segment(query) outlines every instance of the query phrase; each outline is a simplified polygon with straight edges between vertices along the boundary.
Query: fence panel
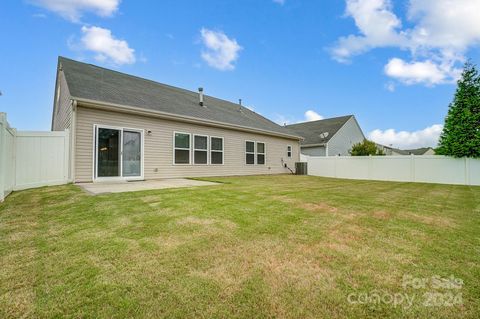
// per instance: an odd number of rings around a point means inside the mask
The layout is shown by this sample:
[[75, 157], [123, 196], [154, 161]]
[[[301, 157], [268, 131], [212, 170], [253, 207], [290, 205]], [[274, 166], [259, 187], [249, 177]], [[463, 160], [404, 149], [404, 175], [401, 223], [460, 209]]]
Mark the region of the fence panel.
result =
[[476, 160], [468, 159], [467, 163], [467, 167], [468, 173], [467, 175], [469, 179], [469, 184], [472, 185], [480, 185], [480, 160]]
[[402, 182], [411, 181], [413, 180], [412, 171], [412, 165], [410, 156], [403, 156], [401, 157], [389, 157], [389, 160], [385, 161], [383, 157], [373, 157], [369, 159], [372, 163], [371, 178], [373, 180], [396, 181]]
[[69, 131], [63, 132], [17, 132], [16, 143], [16, 181], [15, 190], [50, 185], [55, 185], [67, 183], [68, 177], [68, 169]]
[[6, 114], [0, 112], [0, 203], [12, 191], [43, 186], [64, 184], [69, 182], [69, 131], [59, 132], [20, 132], [10, 127], [7, 121]]
[[360, 157], [342, 156], [322, 157], [304, 156], [303, 154], [301, 160], [308, 162], [308, 171], [309, 175], [340, 178], [390, 181], [419, 182], [449, 184], [474, 185], [480, 185], [480, 159], [460, 158], [461, 159], [442, 156], [376, 156]]

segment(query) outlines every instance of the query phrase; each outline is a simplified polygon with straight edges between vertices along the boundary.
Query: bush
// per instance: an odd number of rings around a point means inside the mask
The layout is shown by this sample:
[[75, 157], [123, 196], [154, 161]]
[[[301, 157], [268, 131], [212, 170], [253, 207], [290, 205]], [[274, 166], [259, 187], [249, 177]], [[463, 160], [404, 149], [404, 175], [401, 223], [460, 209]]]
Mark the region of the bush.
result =
[[382, 150], [377, 148], [376, 144], [372, 141], [366, 139], [360, 143], [354, 144], [352, 148], [349, 152], [352, 156], [360, 156], [379, 155], [385, 155], [383, 151]]

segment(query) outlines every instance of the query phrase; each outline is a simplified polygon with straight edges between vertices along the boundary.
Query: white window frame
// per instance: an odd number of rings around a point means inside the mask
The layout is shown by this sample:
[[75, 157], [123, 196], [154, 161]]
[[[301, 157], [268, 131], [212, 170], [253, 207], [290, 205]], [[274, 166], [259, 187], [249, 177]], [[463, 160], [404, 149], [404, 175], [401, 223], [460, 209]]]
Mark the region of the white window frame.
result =
[[[209, 164], [209, 160], [210, 138], [208, 135], [198, 134], [193, 134], [193, 140], [192, 138], [193, 148], [193, 160], [192, 164], [194, 165], [198, 165], [202, 166], [207, 165]], [[206, 137], [207, 139], [207, 148], [205, 149], [197, 149], [195, 146], [195, 137], [198, 137]], [[206, 160], [207, 159], [206, 163], [195, 163], [195, 152], [198, 151], [205, 151], [207, 154]]]
[[[261, 141], [256, 141], [255, 144], [255, 161], [256, 165], [266, 165], [266, 143]], [[264, 157], [264, 162], [263, 164], [259, 164], [258, 161], [258, 155], [263, 155]], [[258, 150], [258, 144], [263, 144], [264, 148], [264, 152], [263, 153], [259, 153]]]
[[[175, 131], [173, 132], [172, 143], [173, 141], [172, 148], [172, 161], [173, 165], [178, 166], [187, 166], [192, 165], [192, 139], [192, 135], [193, 134], [185, 132]], [[176, 134], [182, 134], [189, 135], [189, 148], [177, 148], [175, 145], [175, 138]], [[189, 152], [189, 163], [175, 163], [175, 150], [178, 150], [188, 150]]]
[[292, 158], [292, 147], [291, 145], [287, 145], [287, 158]]
[[[209, 164], [217, 166], [218, 165], [224, 165], [224, 160], [225, 148], [224, 137], [214, 136], [210, 136], [209, 139], [209, 144], [210, 148], [209, 153]], [[223, 153], [222, 154], [222, 164], [211, 163], [211, 152]], [[213, 138], [221, 139], [222, 141], [222, 149], [221, 151], [217, 150], [213, 150], [211, 146], [212, 145], [211, 140]]]
[[[254, 141], [249, 140], [245, 140], [244, 146], [245, 148], [245, 154], [244, 161], [245, 165], [249, 166], [252, 165], [256, 165], [256, 142]], [[247, 142], [250, 142], [254, 144], [254, 151], [252, 152], [248, 152], [247, 149]], [[247, 163], [247, 154], [253, 154], [254, 156], [254, 162], [252, 163]]]
[[[145, 131], [142, 129], [135, 128], [114, 126], [109, 125], [97, 124], [93, 124], [93, 147], [94, 149], [93, 154], [92, 181], [97, 182], [119, 180], [144, 180], [144, 161]], [[119, 149], [120, 153], [119, 168], [119, 176], [113, 177], [98, 177], [98, 149], [97, 145], [98, 141], [98, 130], [103, 128], [104, 129], [111, 129], [120, 131], [119, 142], [120, 144]], [[123, 131], [136, 132], [141, 133], [141, 176], [131, 176], [123, 177]]]

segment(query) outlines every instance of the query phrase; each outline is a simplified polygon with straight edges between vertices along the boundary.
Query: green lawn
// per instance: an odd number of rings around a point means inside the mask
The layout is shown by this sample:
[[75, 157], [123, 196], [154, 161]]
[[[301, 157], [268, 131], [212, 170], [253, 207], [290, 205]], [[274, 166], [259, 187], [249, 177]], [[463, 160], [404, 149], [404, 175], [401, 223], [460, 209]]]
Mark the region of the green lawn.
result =
[[[478, 318], [480, 314], [480, 187], [342, 180], [286, 175], [222, 178], [213, 179], [224, 183], [217, 186], [92, 196], [72, 185], [44, 188], [13, 193], [0, 207], [0, 317], [21, 317], [128, 318], [132, 317], [201, 318], [328, 318], [399, 317]], [[461, 279], [463, 284], [454, 289], [436, 287], [431, 277]], [[402, 287], [405, 276], [429, 280], [423, 285]], [[400, 298], [405, 295], [413, 299], [410, 307], [407, 303], [392, 304], [390, 297]], [[367, 300], [362, 297], [380, 295], [383, 301]]]

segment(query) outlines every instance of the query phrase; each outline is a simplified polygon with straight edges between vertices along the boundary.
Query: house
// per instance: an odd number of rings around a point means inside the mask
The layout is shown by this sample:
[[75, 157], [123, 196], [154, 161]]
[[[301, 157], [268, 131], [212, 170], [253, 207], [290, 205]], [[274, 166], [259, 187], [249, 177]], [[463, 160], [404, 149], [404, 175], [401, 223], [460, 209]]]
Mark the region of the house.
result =
[[52, 130], [56, 131], [68, 129], [70, 133], [70, 180], [77, 182], [88, 182], [122, 180], [135, 180], [186, 177], [287, 173], [299, 159], [301, 137], [241, 105], [205, 95], [202, 90], [194, 92], [65, 58], [59, 56], [52, 120]]
[[431, 147], [424, 147], [420, 148], [407, 150], [405, 151], [412, 155], [435, 155], [435, 150]]
[[376, 144], [378, 149], [383, 151], [384, 154], [388, 156], [394, 156], [411, 155], [415, 155], [419, 156], [426, 155], [435, 155], [435, 153], [434, 149], [430, 147], [426, 147], [414, 149], [404, 150], [387, 146], [380, 144]]
[[316, 156], [335, 156], [337, 155], [346, 156], [350, 155], [349, 152], [354, 144], [362, 142], [365, 137], [357, 121], [353, 115], [338, 117], [289, 125], [285, 126], [295, 134], [305, 137], [301, 142], [301, 153], [305, 155]]

